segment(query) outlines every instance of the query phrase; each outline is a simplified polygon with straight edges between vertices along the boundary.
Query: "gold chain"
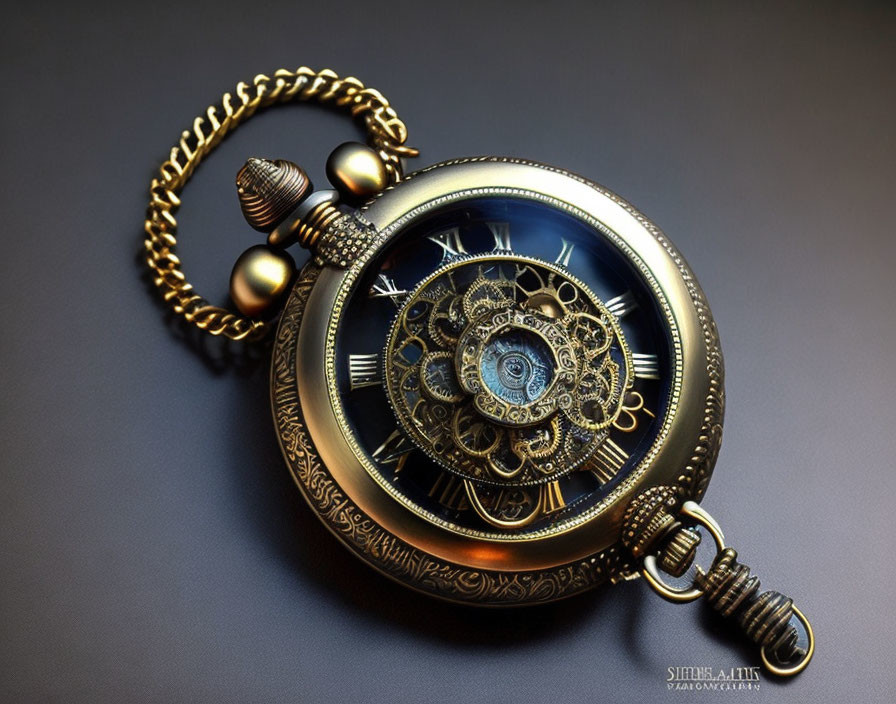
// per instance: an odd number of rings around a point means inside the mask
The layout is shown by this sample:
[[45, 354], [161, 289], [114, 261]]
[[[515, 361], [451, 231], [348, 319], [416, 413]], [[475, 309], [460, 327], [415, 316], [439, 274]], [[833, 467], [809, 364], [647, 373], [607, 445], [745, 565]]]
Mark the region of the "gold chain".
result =
[[264, 335], [271, 325], [265, 321], [239, 316], [224, 308], [214, 306], [195, 292], [183, 273], [180, 260], [175, 252], [177, 224], [174, 214], [180, 205], [179, 194], [199, 163], [234, 129], [257, 112], [274, 104], [296, 101], [314, 101], [343, 108], [353, 117], [363, 120], [369, 145], [376, 150], [385, 163], [390, 182], [395, 183], [402, 178], [401, 158], [417, 156], [417, 150], [406, 146], [407, 128], [383, 95], [352, 77], [341, 78], [329, 69], [318, 71], [302, 67], [296, 70], [279, 69], [270, 77], [259, 73], [250, 84], [239, 82], [234, 94], [224, 93], [219, 105], [211, 105], [204, 114], [195, 118], [191, 130], [185, 130], [151, 183], [151, 198], [145, 223], [147, 263], [154, 274], [154, 282], [173, 311], [191, 323], [213, 335], [223, 335], [233, 340], [256, 339]]

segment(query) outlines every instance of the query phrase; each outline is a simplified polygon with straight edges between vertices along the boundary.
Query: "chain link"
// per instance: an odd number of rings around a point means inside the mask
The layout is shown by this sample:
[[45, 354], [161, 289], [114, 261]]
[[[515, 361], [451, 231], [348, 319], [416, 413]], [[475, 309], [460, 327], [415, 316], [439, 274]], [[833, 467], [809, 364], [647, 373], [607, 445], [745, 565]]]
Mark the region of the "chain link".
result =
[[329, 69], [317, 71], [302, 66], [296, 70], [279, 69], [271, 77], [262, 74], [256, 75], [251, 84], [239, 82], [234, 93], [224, 93], [219, 105], [213, 105], [193, 120], [192, 130], [184, 130], [178, 143], [171, 150], [169, 159], [162, 164], [150, 187], [150, 201], [145, 222], [145, 238], [146, 261], [153, 274], [153, 281], [172, 310], [189, 322], [213, 335], [222, 335], [234, 340], [261, 338], [268, 330], [270, 323], [237, 315], [227, 309], [212, 305], [195, 291], [186, 279], [176, 252], [177, 223], [174, 214], [180, 205], [179, 193], [202, 160], [233, 130], [260, 110], [278, 103], [297, 101], [311, 101], [344, 109], [354, 118], [363, 121], [369, 144], [384, 160], [391, 184], [402, 178], [401, 158], [417, 156], [417, 150], [406, 146], [407, 129], [386, 98], [354, 77], [341, 78]]

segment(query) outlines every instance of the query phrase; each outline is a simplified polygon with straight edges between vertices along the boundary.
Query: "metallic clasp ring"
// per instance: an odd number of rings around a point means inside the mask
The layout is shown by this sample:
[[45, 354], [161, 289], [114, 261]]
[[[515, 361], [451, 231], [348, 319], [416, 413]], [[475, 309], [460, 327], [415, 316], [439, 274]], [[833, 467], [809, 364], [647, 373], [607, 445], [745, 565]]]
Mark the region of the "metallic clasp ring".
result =
[[[656, 555], [647, 555], [644, 559], [642, 573], [649, 584], [659, 595], [670, 601], [678, 603], [684, 603], [696, 600], [703, 595], [704, 591], [693, 584], [688, 588], [678, 588], [670, 586], [665, 582], [657, 565]], [[722, 552], [725, 548], [724, 536], [720, 527], [710, 514], [694, 501], [686, 501], [681, 508], [680, 513], [690, 518], [707, 529], [714, 541], [717, 549], [717, 554]]]
[[767, 656], [765, 646], [761, 647], [760, 654], [763, 665], [771, 672], [777, 675], [784, 677], [796, 675], [804, 670], [814, 655], [815, 643], [814, 632], [808, 620], [802, 612], [794, 605], [791, 606], [794, 614], [803, 625], [807, 636], [808, 642], [806, 652], [803, 658], [793, 665], [789, 667], [783, 667], [772, 664]]

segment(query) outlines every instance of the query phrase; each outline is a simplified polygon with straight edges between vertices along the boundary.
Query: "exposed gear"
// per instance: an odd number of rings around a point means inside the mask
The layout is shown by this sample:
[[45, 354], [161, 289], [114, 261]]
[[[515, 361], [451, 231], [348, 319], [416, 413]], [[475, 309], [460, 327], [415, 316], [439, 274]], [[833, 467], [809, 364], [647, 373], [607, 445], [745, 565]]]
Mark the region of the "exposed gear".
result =
[[585, 286], [555, 265], [524, 257], [505, 255], [482, 255], [449, 261], [413, 291], [399, 311], [391, 331], [385, 355], [387, 387], [391, 403], [404, 430], [438, 463], [467, 479], [506, 486], [540, 484], [558, 478], [584, 463], [606, 437], [608, 428], [621, 411], [625, 394], [632, 382], [631, 356], [615, 317]]

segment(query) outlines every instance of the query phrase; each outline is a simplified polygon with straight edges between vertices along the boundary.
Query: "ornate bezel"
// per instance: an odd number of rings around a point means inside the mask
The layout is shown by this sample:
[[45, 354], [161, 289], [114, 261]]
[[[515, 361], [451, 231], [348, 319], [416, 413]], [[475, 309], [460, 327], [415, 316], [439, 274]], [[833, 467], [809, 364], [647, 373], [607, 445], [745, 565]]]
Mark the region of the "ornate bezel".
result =
[[[296, 284], [280, 321], [272, 364], [272, 403], [282, 450], [298, 486], [322, 521], [361, 558], [402, 583], [449, 599], [491, 604], [556, 600], [631, 571], [628, 552], [618, 544], [624, 511], [631, 499], [645, 489], [661, 484], [674, 487], [682, 500], [702, 497], [720, 446], [724, 399], [722, 359], [715, 326], [702, 292], [687, 264], [656, 226], [621, 199], [597, 185], [553, 167], [517, 160], [486, 157], [439, 164], [412, 175], [368, 204], [363, 213], [377, 231], [371, 246], [347, 269], [308, 264]], [[363, 466], [331, 395], [334, 310], [338, 310], [347, 280], [358, 273], [372, 254], [411, 222], [446, 203], [491, 194], [545, 201], [591, 223], [620, 248], [652, 285], [674, 330], [675, 377], [666, 422], [654, 448], [631, 474], [586, 518], [557, 533], [483, 537], [450, 530], [413, 512], [383, 488]]]

